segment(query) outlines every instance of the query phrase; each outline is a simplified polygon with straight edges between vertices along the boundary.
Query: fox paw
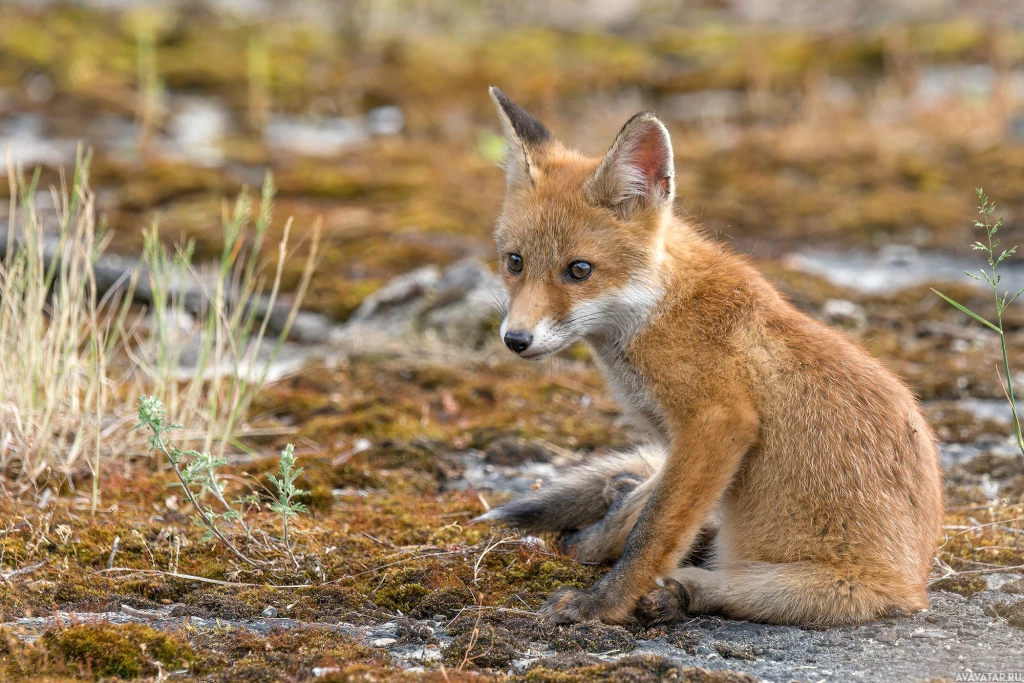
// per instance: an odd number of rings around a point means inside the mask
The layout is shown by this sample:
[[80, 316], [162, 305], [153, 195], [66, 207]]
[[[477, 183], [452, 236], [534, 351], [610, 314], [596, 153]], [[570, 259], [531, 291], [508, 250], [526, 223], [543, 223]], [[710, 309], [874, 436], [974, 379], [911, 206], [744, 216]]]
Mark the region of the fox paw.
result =
[[687, 588], [675, 580], [665, 578], [663, 586], [654, 589], [641, 598], [637, 603], [634, 613], [635, 618], [643, 624], [656, 624], [676, 621], [686, 616], [691, 597]]
[[609, 623], [615, 623], [622, 620], [617, 617], [616, 610], [608, 607], [599, 594], [594, 591], [563, 587], [552, 593], [540, 610], [541, 617], [549, 624], [555, 625], [568, 624], [594, 620], [600, 620]]

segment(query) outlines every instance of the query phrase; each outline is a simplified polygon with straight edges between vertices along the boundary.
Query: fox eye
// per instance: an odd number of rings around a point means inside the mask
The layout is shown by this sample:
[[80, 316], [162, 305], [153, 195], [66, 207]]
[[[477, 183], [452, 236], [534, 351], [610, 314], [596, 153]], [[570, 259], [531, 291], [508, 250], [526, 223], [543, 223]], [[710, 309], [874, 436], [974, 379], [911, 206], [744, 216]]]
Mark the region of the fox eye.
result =
[[576, 261], [571, 263], [567, 271], [567, 275], [574, 280], [584, 280], [591, 275], [593, 268], [591, 264], [585, 261]]
[[519, 254], [509, 253], [507, 261], [507, 267], [510, 272], [515, 273], [520, 273], [523, 269], [523, 259]]

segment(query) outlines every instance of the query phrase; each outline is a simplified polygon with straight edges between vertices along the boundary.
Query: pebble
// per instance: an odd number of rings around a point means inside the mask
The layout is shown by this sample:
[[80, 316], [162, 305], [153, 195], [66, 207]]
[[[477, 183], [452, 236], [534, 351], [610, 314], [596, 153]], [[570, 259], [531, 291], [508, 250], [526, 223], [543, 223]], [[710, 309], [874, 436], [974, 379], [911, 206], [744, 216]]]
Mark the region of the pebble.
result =
[[912, 638], [927, 639], [951, 639], [955, 638], [955, 634], [947, 631], [937, 630], [922, 630], [916, 631], [911, 635]]
[[844, 324], [856, 327], [866, 324], [867, 320], [866, 310], [861, 306], [851, 301], [838, 299], [830, 299], [825, 302], [823, 309], [823, 313], [826, 319], [831, 322], [840, 324]]
[[317, 678], [340, 672], [340, 668], [336, 666], [327, 666], [325, 667], [313, 667], [313, 675]]

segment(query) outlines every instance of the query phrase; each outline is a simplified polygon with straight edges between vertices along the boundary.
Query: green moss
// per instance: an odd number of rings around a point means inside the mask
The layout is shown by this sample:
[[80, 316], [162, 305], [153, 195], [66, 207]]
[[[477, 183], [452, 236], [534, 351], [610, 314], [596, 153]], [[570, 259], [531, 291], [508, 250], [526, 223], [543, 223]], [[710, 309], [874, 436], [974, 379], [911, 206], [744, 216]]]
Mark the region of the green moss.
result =
[[986, 579], [976, 575], [957, 575], [941, 579], [931, 584], [931, 590], [942, 590], [957, 593], [966, 597], [969, 597], [988, 588], [988, 583]]
[[596, 653], [619, 652], [629, 652], [637, 648], [638, 644], [628, 631], [620, 626], [607, 625], [596, 621], [591, 621], [570, 626], [561, 630], [551, 642], [552, 649], [561, 652], [583, 652]]
[[443, 660], [446, 666], [457, 668], [476, 668], [503, 671], [510, 667], [520, 648], [509, 631], [500, 627], [486, 626], [472, 629], [455, 637], [442, 651]]
[[368, 664], [379, 670], [390, 668], [390, 659], [384, 650], [361, 646], [344, 634], [327, 627], [314, 627], [272, 631], [264, 637], [243, 629], [213, 629], [200, 631], [192, 638], [200, 655], [192, 666], [192, 671], [211, 681], [255, 683], [277, 680], [298, 671], [310, 671], [314, 666], [344, 664]]
[[1002, 602], [992, 605], [990, 609], [993, 614], [1006, 620], [1009, 625], [1024, 629], [1024, 600], [1017, 600], [1015, 601]]
[[83, 672], [90, 672], [96, 677], [113, 676], [128, 679], [157, 673], [155, 662], [159, 662], [167, 669], [179, 668], [188, 664], [194, 657], [194, 653], [187, 643], [173, 636], [139, 624], [114, 625], [106, 623], [81, 624], [46, 632], [41, 640], [49, 655], [61, 659], [70, 667], [76, 667]]
[[652, 683], [669, 680], [691, 683], [754, 683], [757, 679], [746, 674], [728, 671], [713, 671], [680, 665], [667, 658], [652, 656], [633, 656], [619, 659], [613, 662], [580, 667], [578, 659], [542, 660], [524, 676], [524, 680], [533, 683], [566, 683], [579, 680], [636, 683]]
[[518, 586], [523, 592], [547, 593], [564, 586], [583, 588], [593, 585], [597, 572], [594, 567], [581, 564], [566, 558], [555, 558], [542, 561], [523, 562], [512, 567], [506, 573], [510, 585]]
[[373, 595], [373, 600], [379, 607], [392, 611], [400, 611], [405, 614], [411, 614], [430, 593], [429, 589], [420, 583], [424, 578], [425, 572], [422, 568], [405, 568], [388, 573], [384, 579], [381, 586]]

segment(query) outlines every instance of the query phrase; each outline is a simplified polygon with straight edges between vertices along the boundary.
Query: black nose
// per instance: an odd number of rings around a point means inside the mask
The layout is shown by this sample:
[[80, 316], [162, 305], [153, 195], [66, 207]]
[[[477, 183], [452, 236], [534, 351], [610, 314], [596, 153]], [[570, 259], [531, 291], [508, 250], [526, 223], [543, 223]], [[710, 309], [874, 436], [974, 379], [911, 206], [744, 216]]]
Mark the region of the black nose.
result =
[[532, 334], [521, 331], [510, 331], [505, 334], [504, 339], [506, 346], [516, 353], [521, 353], [528, 348], [532, 341]]

